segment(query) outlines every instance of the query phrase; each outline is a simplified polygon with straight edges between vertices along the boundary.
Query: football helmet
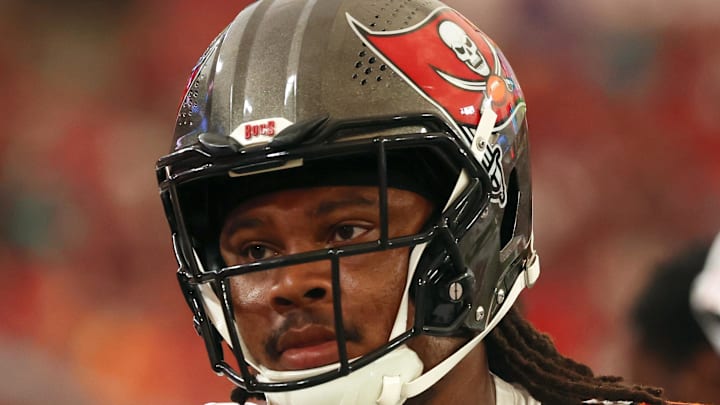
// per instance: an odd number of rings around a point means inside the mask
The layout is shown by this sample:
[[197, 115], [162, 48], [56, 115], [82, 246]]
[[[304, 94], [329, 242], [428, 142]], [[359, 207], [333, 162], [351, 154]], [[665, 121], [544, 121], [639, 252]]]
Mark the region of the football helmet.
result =
[[[177, 118], [172, 150], [157, 161], [157, 177], [178, 263], [177, 278], [194, 318], [194, 326], [204, 340], [212, 368], [249, 392], [263, 392], [272, 403], [397, 404], [426, 390], [456, 365], [501, 320], [523, 288], [532, 285], [539, 275], [539, 260], [533, 248], [531, 188], [525, 99], [514, 72], [496, 44], [458, 12], [435, 0], [397, 0], [361, 2], [350, 0], [261, 0], [244, 9], [212, 43], [192, 70]], [[348, 358], [344, 333], [337, 327], [338, 362], [306, 370], [277, 371], [260, 364], [246, 346], [233, 302], [231, 282], [251, 274], [317, 261], [331, 267], [335, 325], [344, 326], [340, 305], [342, 261], [349, 257], [400, 248], [409, 249], [406, 283], [393, 329], [386, 344], [357, 358]], [[219, 235], [223, 221], [233, 207], [248, 198], [281, 189], [326, 185], [375, 185], [379, 198], [380, 237], [374, 242], [266, 258], [250, 263], [227, 265], [220, 254]], [[438, 208], [426, 226], [414, 235], [389, 235], [387, 201], [390, 187], [410, 189], [432, 200]], [[464, 346], [430, 370], [406, 344], [420, 334], [439, 336], [473, 336]]]

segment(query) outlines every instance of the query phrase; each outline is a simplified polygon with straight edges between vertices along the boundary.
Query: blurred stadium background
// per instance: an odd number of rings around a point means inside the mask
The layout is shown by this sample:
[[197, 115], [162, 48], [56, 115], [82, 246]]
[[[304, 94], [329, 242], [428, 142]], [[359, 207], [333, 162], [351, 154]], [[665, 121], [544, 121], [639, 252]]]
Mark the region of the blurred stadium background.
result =
[[[0, 6], [0, 74], [2, 81], [0, 152], [0, 405], [71, 404], [193, 404], [226, 399], [231, 385], [211, 374], [202, 343], [195, 333], [174, 277], [175, 264], [154, 178], [154, 159], [168, 151], [176, 110], [190, 69], [211, 40], [248, 1], [133, 0], [1, 1]], [[524, 307], [531, 320], [550, 334], [565, 353], [589, 364], [602, 374], [624, 374], [628, 334], [625, 324], [625, 310], [653, 264], [693, 240], [713, 236], [720, 228], [720, 1], [585, 0], [455, 0], [449, 2], [496, 40], [512, 63], [528, 100], [534, 175], [536, 242], [544, 266], [538, 285], [524, 296]]]

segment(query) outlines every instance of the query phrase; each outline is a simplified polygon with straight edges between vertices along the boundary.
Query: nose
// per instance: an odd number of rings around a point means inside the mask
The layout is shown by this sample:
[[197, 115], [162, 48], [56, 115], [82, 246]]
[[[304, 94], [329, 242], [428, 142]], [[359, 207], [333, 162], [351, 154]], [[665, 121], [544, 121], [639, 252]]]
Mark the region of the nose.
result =
[[332, 302], [332, 287], [330, 266], [321, 262], [313, 262], [275, 270], [277, 274], [274, 278], [274, 283], [270, 290], [270, 304], [274, 310], [280, 313], [295, 309]]

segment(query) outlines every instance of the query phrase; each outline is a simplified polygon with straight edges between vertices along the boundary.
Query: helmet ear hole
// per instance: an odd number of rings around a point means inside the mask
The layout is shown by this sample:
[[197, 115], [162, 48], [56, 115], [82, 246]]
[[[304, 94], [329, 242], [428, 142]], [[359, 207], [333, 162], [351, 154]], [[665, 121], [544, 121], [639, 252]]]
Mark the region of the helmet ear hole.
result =
[[516, 226], [519, 196], [519, 188], [516, 170], [514, 168], [509, 176], [507, 195], [507, 201], [502, 220], [500, 230], [500, 245], [502, 249], [508, 244], [514, 235]]

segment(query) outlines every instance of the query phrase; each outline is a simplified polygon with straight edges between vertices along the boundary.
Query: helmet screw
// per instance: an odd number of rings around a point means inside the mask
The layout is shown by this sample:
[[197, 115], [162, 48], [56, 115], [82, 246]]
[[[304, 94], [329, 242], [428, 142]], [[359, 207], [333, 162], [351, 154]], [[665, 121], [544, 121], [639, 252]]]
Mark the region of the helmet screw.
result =
[[463, 294], [463, 287], [461, 283], [457, 282], [454, 282], [449, 285], [449, 296], [452, 301], [458, 301], [462, 298]]
[[484, 318], [485, 314], [485, 311], [483, 307], [481, 306], [480, 306], [476, 309], [476, 313], [475, 315], [476, 321], [480, 321]]
[[485, 148], [486, 144], [486, 143], [483, 139], [479, 138], [476, 143], [476, 147], [481, 150]]
[[502, 304], [504, 302], [505, 298], [505, 293], [504, 289], [499, 289], [497, 292], [497, 300], [498, 304]]

